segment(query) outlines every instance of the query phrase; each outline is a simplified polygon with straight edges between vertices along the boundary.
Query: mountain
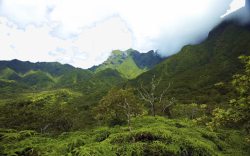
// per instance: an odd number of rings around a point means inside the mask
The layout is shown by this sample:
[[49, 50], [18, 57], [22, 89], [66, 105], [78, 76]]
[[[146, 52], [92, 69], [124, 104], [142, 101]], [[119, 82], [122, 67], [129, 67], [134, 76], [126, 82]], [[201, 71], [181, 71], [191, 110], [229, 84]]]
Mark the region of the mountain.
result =
[[[43, 90], [41, 89], [56, 88], [65, 86], [69, 86], [71, 87], [74, 83], [74, 81], [78, 81], [90, 79], [92, 77], [92, 73], [91, 72], [87, 70], [83, 70], [78, 68], [74, 68], [73, 66], [69, 65], [63, 65], [59, 63], [55, 62], [49, 62], [51, 63], [43, 62], [32, 63], [28, 61], [21, 61], [14, 59], [16, 60], [6, 61], [0, 61], [0, 79], [5, 80], [12, 80], [18, 83], [28, 87], [30, 89]], [[2, 88], [1, 91], [3, 90]]]
[[[167, 95], [170, 97], [174, 97], [181, 103], [192, 103], [194, 102], [202, 104], [219, 104], [228, 102], [228, 98], [234, 93], [230, 89], [230, 85], [226, 85], [231, 81], [234, 74], [241, 72], [243, 67], [238, 58], [241, 55], [250, 55], [250, 25], [240, 25], [236, 20], [228, 20], [221, 23], [210, 32], [207, 39], [201, 43], [196, 45], [188, 45], [182, 48], [181, 52], [169, 57], [161, 63], [157, 65], [153, 69], [142, 74], [135, 79], [130, 81], [130, 85], [137, 87], [142, 81], [145, 86], [149, 87], [150, 82], [153, 75], [161, 81], [158, 88], [159, 93], [167, 88], [170, 83], [171, 85]], [[225, 85], [221, 88], [214, 84], [219, 84], [222, 81]]]
[[160, 63], [163, 59], [156, 52], [152, 51], [150, 51], [146, 53], [141, 53], [137, 51], [132, 49], [125, 50], [127, 51], [114, 50], [110, 56], [105, 62], [100, 65], [90, 68], [90, 70], [96, 73], [97, 73], [104, 70], [109, 68], [117, 70], [124, 78], [128, 79], [132, 79], [136, 77], [144, 72], [149, 70], [153, 68], [156, 64]]
[[73, 66], [67, 64], [63, 65], [57, 62], [40, 62], [34, 63], [27, 61], [22, 61], [15, 59], [14, 60], [8, 61], [0, 61], [0, 71], [8, 67], [9, 68], [17, 72], [17, 73], [24, 74], [31, 70], [35, 70], [34, 71], [38, 70], [49, 73], [50, 74], [54, 76], [58, 76], [66, 73], [71, 71], [75, 69]]
[[86, 96], [95, 96], [93, 103], [94, 103], [106, 93], [111, 87], [119, 84], [125, 82], [125, 79], [116, 70], [110, 69], [106, 69], [101, 71], [97, 73], [93, 73], [92, 71], [78, 68], [74, 68], [73, 66], [65, 64], [65, 65], [55, 62], [40, 62], [34, 63], [27, 61], [26, 62], [17, 60], [8, 61], [0, 61], [0, 85], [1, 87], [0, 92], [3, 98], [7, 95], [14, 94], [20, 94], [24, 92], [38, 92], [46, 90], [53, 90], [57, 89], [66, 88], [82, 93], [88, 98], [90, 98]]
[[[98, 66], [94, 66], [88, 70], [77, 68], [67, 64], [61, 64], [57, 62], [40, 62], [34, 63], [27, 61], [21, 61], [16, 59], [9, 61], [0, 61], [0, 79], [5, 82], [7, 90], [17, 91], [16, 89], [9, 87], [10, 83], [18, 83], [25, 88], [40, 90], [62, 88], [64, 87], [83, 91], [89, 93], [91, 89], [93, 92], [94, 89], [99, 87], [105, 85], [109, 87], [125, 81], [127, 79], [131, 79], [152, 68], [157, 64], [163, 60], [158, 54], [153, 51], [149, 51], [148, 53], [140, 53], [135, 50], [130, 49], [126, 51], [121, 51], [117, 50], [113, 51], [110, 57], [102, 64]], [[3, 87], [0, 91], [1, 92], [6, 90]], [[6, 81], [10, 81], [7, 84]]]
[[2, 79], [15, 80], [19, 80], [21, 78], [15, 71], [10, 68], [7, 67], [3, 69], [0, 73], [0, 78]]

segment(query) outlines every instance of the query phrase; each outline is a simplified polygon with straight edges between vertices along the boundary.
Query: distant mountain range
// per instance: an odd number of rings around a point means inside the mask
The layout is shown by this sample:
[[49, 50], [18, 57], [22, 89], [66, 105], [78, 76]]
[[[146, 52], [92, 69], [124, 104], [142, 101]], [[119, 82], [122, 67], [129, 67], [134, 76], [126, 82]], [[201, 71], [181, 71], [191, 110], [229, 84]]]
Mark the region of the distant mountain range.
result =
[[134, 78], [142, 73], [151, 69], [157, 64], [163, 60], [156, 52], [150, 51], [147, 53], [141, 53], [135, 50], [130, 49], [126, 51], [118, 51], [120, 50], [113, 51], [109, 58], [105, 62], [98, 66], [93, 67], [88, 70], [77, 68], [67, 64], [62, 64], [55, 62], [42, 62], [32, 63], [28, 61], [25, 62], [17, 60], [17, 59], [9, 61], [0, 61], [0, 78], [2, 88], [7, 84], [8, 88], [13, 84], [17, 83], [25, 88], [40, 89], [45, 89], [62, 87], [77, 88], [77, 89], [82, 88], [86, 89], [91, 84], [98, 84], [95, 81], [104, 83], [103, 79], [107, 79], [106, 84], [112, 85], [115, 84], [111, 77], [115, 77], [119, 83], [120, 82]]

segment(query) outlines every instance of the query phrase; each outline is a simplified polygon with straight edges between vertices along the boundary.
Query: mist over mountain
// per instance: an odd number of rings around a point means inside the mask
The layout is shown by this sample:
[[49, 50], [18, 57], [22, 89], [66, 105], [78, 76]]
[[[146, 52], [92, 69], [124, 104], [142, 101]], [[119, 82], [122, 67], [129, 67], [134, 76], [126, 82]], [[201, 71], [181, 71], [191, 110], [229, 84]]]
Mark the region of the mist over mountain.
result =
[[[200, 101], [197, 103], [219, 103], [216, 98], [215, 94], [221, 94], [214, 84], [218, 83], [231, 81], [232, 76], [236, 73], [242, 70], [242, 67], [238, 57], [242, 55], [250, 55], [250, 25], [243, 26], [236, 20], [222, 22], [210, 32], [208, 38], [202, 43], [195, 45], [188, 45], [182, 48], [180, 52], [168, 58], [151, 70], [140, 75], [136, 80], [132, 80], [133, 84], [140, 85], [140, 81], [146, 84], [150, 82], [152, 75], [156, 75], [161, 81], [159, 86], [160, 90], [164, 90], [170, 83], [171, 87], [169, 90], [169, 96], [177, 97], [180, 101], [189, 103], [193, 101]], [[230, 89], [226, 92], [230, 94]], [[228, 95], [220, 95], [223, 96], [227, 97]], [[224, 102], [226, 101], [222, 100], [220, 101]]]

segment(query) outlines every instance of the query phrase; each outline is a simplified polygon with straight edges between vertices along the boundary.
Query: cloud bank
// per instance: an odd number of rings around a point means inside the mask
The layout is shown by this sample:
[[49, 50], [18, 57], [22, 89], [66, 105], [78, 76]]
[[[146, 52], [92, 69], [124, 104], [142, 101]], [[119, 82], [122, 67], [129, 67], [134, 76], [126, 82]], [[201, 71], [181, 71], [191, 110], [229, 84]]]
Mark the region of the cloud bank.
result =
[[69, 0], [0, 0], [0, 59], [16, 59], [35, 61], [58, 61], [62, 63], [68, 63], [78, 67], [87, 68], [103, 62], [109, 55], [112, 50], [117, 49], [125, 50], [131, 48], [144, 52], [151, 50], [158, 50], [161, 55], [167, 56], [177, 52], [186, 44], [194, 44], [199, 42], [206, 37], [209, 31], [222, 20], [221, 15], [228, 14], [245, 5], [243, 0], [234, 0], [234, 4], [230, 4], [233, 0], [169, 0]]

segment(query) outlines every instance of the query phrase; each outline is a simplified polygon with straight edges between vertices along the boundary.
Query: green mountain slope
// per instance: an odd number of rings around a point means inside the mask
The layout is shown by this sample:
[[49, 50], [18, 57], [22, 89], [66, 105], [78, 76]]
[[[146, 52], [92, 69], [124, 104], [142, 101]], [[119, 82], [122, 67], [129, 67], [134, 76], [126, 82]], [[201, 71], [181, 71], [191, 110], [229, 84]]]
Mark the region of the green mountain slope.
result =
[[59, 63], [51, 63], [39, 62], [37, 63], [25, 62], [17, 60], [13, 60], [11, 61], [0, 61], [0, 98], [0, 102], [4, 99], [8, 99], [12, 97], [18, 96], [24, 93], [32, 93], [36, 94], [43, 91], [50, 90], [70, 89], [70, 90], [81, 93], [81, 95], [75, 102], [81, 107], [89, 107], [89, 105], [97, 104], [100, 99], [110, 88], [126, 81], [116, 70], [110, 69], [106, 69], [96, 74], [89, 70], [75, 68], [69, 65], [63, 65]]
[[50, 74], [54, 76], [56, 76], [64, 74], [71, 71], [75, 69], [73, 66], [66, 64], [63, 65], [57, 62], [42, 62], [32, 63], [28, 61], [22, 61], [15, 59], [14, 60], [8, 61], [0, 61], [0, 71], [6, 68], [7, 67], [17, 72], [17, 73], [24, 74], [30, 71], [30, 70], [34, 70], [34, 71], [38, 70], [49, 73]]
[[141, 82], [148, 85], [153, 75], [155, 75], [157, 79], [161, 79], [158, 90], [160, 92], [165, 89], [170, 82], [171, 87], [168, 92], [168, 96], [177, 98], [180, 102], [187, 103], [191, 103], [195, 102], [202, 103], [220, 103], [227, 102], [228, 98], [230, 95], [230, 89], [226, 88], [221, 90], [215, 87], [215, 84], [219, 82], [228, 82], [236, 72], [240, 72], [242, 68], [242, 65], [239, 61], [238, 56], [243, 55], [250, 55], [250, 25], [242, 26], [233, 21], [225, 21], [212, 30], [206, 40], [200, 44], [196, 45], [190, 45], [186, 46], [178, 53], [168, 58], [151, 70], [139, 76], [136, 80], [132, 80], [131, 83], [135, 86]]
[[[30, 86], [37, 86], [41, 89], [46, 88], [50, 85], [50, 86], [54, 86], [56, 84], [60, 84], [64, 85], [69, 84], [64, 82], [62, 84], [61, 81], [66, 80], [62, 78], [66, 75], [73, 75], [72, 74], [72, 73], [76, 73], [81, 70], [80, 74], [85, 72], [85, 75], [90, 75], [91, 72], [86, 73], [85, 71], [80, 69], [74, 68], [73, 66], [67, 65], [63, 65], [59, 63], [53, 62], [49, 63], [43, 62], [32, 63], [28, 61], [24, 62], [25, 61], [21, 61], [14, 59], [16, 60], [6, 61], [0, 61], [0, 78], [3, 79], [10, 80], [14, 80], [25, 85]], [[69, 81], [74, 78], [71, 78], [68, 76], [67, 79]], [[44, 85], [43, 83], [47, 83], [49, 85]], [[69, 83], [73, 83], [72, 81]]]
[[8, 68], [3, 69], [0, 73], [0, 79], [17, 80], [21, 79], [20, 78], [20, 76], [13, 70], [7, 67]]
[[89, 69], [97, 73], [108, 68], [117, 70], [123, 77], [128, 79], [132, 79], [136, 77], [144, 72], [149, 70], [157, 64], [161, 62], [163, 60], [159, 55], [152, 51], [150, 51], [147, 53], [139, 53], [138, 51], [131, 49], [130, 49], [126, 51], [114, 50], [109, 58], [102, 64], [98, 66], [95, 66]]
[[41, 71], [34, 71], [32, 70], [23, 75], [23, 77], [22, 77], [20, 82], [26, 84], [26, 85], [38, 88], [46, 88], [52, 86], [53, 86], [54, 82], [54, 81], [53, 77], [49, 74]]
[[[88, 81], [99, 81], [104, 77], [100, 77], [101, 73], [95, 74], [91, 71], [78, 68], [74, 68], [73, 66], [67, 65], [63, 65], [59, 63], [53, 62], [49, 63], [43, 62], [33, 63], [29, 62], [25, 62], [17, 60], [13, 60], [11, 61], [0, 61], [0, 79], [5, 80], [12, 80], [16, 82], [28, 86], [26, 87], [31, 87], [36, 86], [37, 90], [43, 90], [49, 88], [67, 88], [76, 89], [83, 88], [90, 83]], [[122, 78], [115, 70], [109, 72], [116, 74], [112, 77], [117, 77], [118, 81]], [[117, 81], [110, 82], [110, 84], [116, 84]]]

